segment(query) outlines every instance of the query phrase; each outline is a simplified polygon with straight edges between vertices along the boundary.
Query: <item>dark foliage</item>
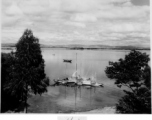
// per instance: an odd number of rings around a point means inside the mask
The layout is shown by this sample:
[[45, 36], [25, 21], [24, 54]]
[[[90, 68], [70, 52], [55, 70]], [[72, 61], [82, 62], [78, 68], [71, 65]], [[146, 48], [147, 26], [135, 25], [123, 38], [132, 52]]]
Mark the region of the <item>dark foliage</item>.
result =
[[13, 55], [14, 59], [12, 62], [14, 63], [10, 66], [9, 77], [9, 79], [5, 85], [4, 88], [7, 92], [13, 96], [17, 97], [18, 99], [27, 103], [28, 96], [29, 92], [31, 92], [35, 94], [42, 94], [42, 93], [47, 91], [47, 87], [49, 83], [49, 79], [47, 78], [46, 77], [44, 70], [44, 61], [42, 57], [40, 46], [38, 38], [35, 38], [33, 35], [32, 31], [27, 29], [25, 31], [20, 39], [16, 45], [16, 51]]
[[149, 56], [145, 53], [142, 53], [138, 51], [133, 50], [127, 55], [126, 55], [124, 59], [119, 59], [119, 61], [117, 62], [109, 62], [109, 66], [108, 67], [107, 66], [105, 71], [107, 76], [108, 77], [115, 80], [115, 84], [119, 87], [124, 86], [128, 87], [130, 90], [126, 91], [126, 90], [123, 91], [127, 94], [121, 99], [120, 99], [118, 104], [116, 106], [118, 112], [121, 113], [151, 113], [151, 81], [150, 68], [148, 64], [149, 60], [150, 60]]
[[1, 71], [2, 69], [1, 74], [1, 112], [4, 112], [10, 110], [15, 110], [18, 106], [20, 102], [18, 98], [10, 94], [8, 91], [4, 90], [4, 86], [9, 80], [10, 66], [12, 66], [14, 62], [14, 58], [13, 54], [9, 53], [2, 53], [1, 58]]
[[135, 94], [132, 92], [126, 92], [126, 95], [120, 99], [118, 104], [116, 104], [116, 108], [118, 113], [126, 113], [131, 114], [129, 113], [140, 114], [151, 114], [151, 94], [150, 90], [145, 87], [144, 88], [140, 88], [137, 93], [139, 94]]

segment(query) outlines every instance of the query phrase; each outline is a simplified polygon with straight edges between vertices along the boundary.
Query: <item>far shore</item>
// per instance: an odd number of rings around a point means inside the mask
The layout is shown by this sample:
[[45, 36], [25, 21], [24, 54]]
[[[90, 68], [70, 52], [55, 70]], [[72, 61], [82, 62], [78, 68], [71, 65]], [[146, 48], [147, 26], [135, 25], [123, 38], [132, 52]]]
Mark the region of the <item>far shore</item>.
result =
[[[131, 47], [133, 48], [125, 47], [109, 47], [105, 48], [107, 47], [96, 48], [92, 48], [88, 47], [89, 48], [74, 47], [40, 47], [43, 49], [63, 49], [67, 50], [65, 49], [70, 50], [150, 50], [150, 48], [137, 48]], [[13, 46], [6, 47], [2, 46], [1, 49], [8, 50], [12, 50], [16, 48]]]

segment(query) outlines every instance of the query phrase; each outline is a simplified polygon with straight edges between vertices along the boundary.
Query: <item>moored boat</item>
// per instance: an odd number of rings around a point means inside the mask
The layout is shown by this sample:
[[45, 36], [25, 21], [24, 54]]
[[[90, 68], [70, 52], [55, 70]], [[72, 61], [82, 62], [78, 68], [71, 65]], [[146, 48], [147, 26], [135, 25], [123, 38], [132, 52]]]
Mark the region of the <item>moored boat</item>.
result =
[[67, 62], [71, 63], [73, 61], [68, 59], [63, 59], [63, 62]]

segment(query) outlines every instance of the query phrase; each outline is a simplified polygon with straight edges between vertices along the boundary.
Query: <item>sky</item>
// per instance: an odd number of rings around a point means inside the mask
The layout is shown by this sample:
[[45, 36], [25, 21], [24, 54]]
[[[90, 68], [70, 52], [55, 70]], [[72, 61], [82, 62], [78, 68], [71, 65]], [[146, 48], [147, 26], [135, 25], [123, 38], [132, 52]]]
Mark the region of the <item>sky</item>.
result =
[[2, 11], [1, 15], [2, 27], [2, 43], [16, 43], [22, 35], [25, 29], [31, 29], [35, 37], [39, 38], [39, 42], [42, 44], [52, 45], [65, 44], [72, 44], [95, 45], [99, 45], [124, 46], [128, 45], [148, 47], [150, 46], [150, 0], [2, 0]]

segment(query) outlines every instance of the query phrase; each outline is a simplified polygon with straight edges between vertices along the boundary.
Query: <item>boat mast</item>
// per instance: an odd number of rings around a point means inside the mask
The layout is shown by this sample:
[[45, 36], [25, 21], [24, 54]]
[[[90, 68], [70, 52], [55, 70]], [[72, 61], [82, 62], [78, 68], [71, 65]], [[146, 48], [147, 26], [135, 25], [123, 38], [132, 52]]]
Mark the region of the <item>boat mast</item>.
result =
[[77, 76], [77, 52], [76, 54], [76, 78]]

